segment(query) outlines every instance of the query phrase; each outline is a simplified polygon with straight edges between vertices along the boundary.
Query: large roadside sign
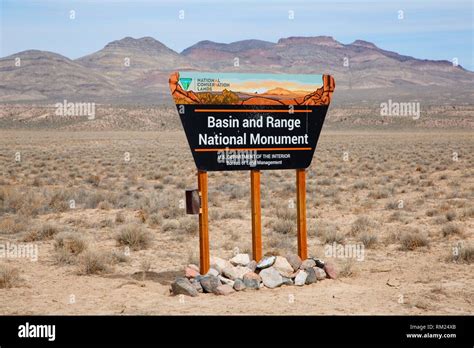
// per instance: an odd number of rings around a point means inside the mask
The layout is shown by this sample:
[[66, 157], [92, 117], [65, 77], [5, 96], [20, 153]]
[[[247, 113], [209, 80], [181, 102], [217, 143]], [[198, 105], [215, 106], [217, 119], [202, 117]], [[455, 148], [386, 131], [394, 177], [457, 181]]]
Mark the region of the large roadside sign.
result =
[[297, 242], [299, 256], [305, 260], [307, 256], [306, 208], [306, 168], [310, 165], [335, 86], [334, 79], [328, 75], [261, 74], [235, 73], [209, 73], [190, 71], [174, 72], [170, 77], [169, 84], [198, 172], [198, 190], [187, 190], [187, 212], [199, 214], [200, 273], [206, 274], [210, 266], [210, 258], [208, 224], [208, 171], [250, 170], [250, 191], [252, 226], [252, 253], [254, 261], [259, 261], [262, 255], [260, 187], [260, 170], [279, 169], [296, 169]]
[[169, 81], [171, 92], [177, 107], [197, 169], [204, 171], [290, 169], [303, 169], [310, 166], [335, 85], [333, 77], [326, 75], [222, 73], [208, 73], [191, 71], [173, 72]]

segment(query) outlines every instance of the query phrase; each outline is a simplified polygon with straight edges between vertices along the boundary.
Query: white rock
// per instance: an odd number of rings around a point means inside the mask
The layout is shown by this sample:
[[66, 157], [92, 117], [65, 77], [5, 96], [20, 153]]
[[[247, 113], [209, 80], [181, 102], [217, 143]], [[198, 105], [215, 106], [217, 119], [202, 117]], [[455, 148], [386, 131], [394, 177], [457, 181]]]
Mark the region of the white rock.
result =
[[234, 265], [235, 266], [239, 265], [241, 266], [245, 266], [249, 264], [251, 260], [248, 254], [241, 253], [234, 256], [234, 257], [230, 259], [230, 263]]
[[289, 278], [294, 271], [293, 268], [286, 258], [281, 256], [277, 256], [273, 266], [281, 275]]
[[251, 272], [249, 268], [241, 266], [229, 266], [231, 267], [227, 267], [222, 270], [222, 274], [227, 278], [233, 280], [240, 278], [242, 279], [245, 274]]
[[219, 276], [219, 271], [215, 270], [217, 269], [211, 268], [210, 268], [208, 272], [205, 274], [208, 275], [217, 276], [215, 277]]
[[297, 274], [294, 281], [294, 285], [299, 286], [301, 286], [305, 285], [306, 279], [307, 277], [307, 273], [304, 271], [303, 270], [299, 270], [297, 273]]
[[274, 268], [273, 267], [269, 267], [262, 270], [259, 274], [262, 279], [263, 284], [267, 287], [272, 289], [281, 286], [283, 282], [283, 279], [279, 272]]
[[315, 271], [317, 280], [322, 280], [326, 279], [327, 275], [325, 271], [321, 268], [317, 267], [313, 267], [314, 271]]
[[232, 288], [234, 284], [234, 281], [230, 279], [224, 277], [220, 275], [219, 276], [219, 280], [224, 284], [230, 285]]
[[215, 269], [221, 274], [223, 269], [228, 267], [232, 267], [232, 264], [228, 261], [224, 259], [217, 257], [211, 256], [210, 259], [210, 263], [211, 267]]
[[257, 269], [264, 269], [269, 267], [273, 265], [276, 259], [276, 257], [274, 256], [268, 256], [270, 257], [265, 257], [259, 261], [259, 262], [257, 265]]

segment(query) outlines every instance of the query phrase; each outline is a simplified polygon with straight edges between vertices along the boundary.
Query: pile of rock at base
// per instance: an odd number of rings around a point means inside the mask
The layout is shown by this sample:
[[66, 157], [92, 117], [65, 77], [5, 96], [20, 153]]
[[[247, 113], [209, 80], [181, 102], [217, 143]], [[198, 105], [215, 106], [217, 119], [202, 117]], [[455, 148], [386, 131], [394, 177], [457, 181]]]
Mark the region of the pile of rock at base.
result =
[[258, 262], [251, 260], [248, 254], [238, 254], [228, 260], [217, 257], [211, 257], [211, 266], [206, 275], [200, 275], [198, 266], [191, 264], [186, 267], [184, 276], [176, 279], [171, 285], [171, 294], [178, 295], [198, 296], [199, 293], [211, 293], [219, 295], [228, 295], [237, 291], [252, 290], [258, 290], [263, 287], [273, 289], [284, 285], [289, 286], [302, 286], [312, 284], [327, 278], [334, 279], [338, 276], [333, 265], [316, 258], [309, 258], [303, 261], [295, 254], [290, 254], [285, 257], [279, 256], [265, 256]]

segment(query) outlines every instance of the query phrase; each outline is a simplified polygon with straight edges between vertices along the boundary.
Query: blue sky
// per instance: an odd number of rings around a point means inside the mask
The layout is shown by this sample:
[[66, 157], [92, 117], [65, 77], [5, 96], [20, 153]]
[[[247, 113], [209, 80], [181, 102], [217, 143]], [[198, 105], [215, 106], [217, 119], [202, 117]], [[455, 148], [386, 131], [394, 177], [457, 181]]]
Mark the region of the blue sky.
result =
[[[474, 70], [473, 1], [407, 0], [332, 1], [226, 0], [134, 0], [1, 0], [1, 25], [0, 57], [6, 56], [27, 49], [38, 49], [56, 52], [71, 58], [77, 58], [103, 48], [108, 42], [128, 36], [137, 37], [152, 36], [178, 52], [200, 40], [210, 40], [220, 42], [229, 42], [252, 38], [276, 42], [280, 37], [328, 35], [343, 43], [349, 43], [357, 39], [361, 39], [373, 42], [381, 48], [420, 58], [452, 60], [455, 56], [463, 67]], [[71, 9], [75, 11], [76, 19], [69, 19]], [[294, 20], [289, 19], [289, 11], [294, 11]], [[179, 18], [180, 10], [184, 10], [184, 19]], [[399, 11], [403, 11], [403, 19], [398, 19]]]

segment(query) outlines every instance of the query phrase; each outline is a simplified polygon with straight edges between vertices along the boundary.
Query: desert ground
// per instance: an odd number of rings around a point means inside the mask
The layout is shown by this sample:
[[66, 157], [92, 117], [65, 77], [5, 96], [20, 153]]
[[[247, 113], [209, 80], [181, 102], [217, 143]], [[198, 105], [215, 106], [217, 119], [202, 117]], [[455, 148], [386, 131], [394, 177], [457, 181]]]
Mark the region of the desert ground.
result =
[[[197, 187], [195, 166], [182, 130], [136, 131], [0, 130], [0, 244], [38, 245], [38, 261], [25, 258], [0, 258], [0, 314], [145, 314], [192, 315], [215, 314], [335, 315], [366, 314], [474, 314], [474, 139], [472, 131], [438, 129], [372, 130], [332, 130], [323, 128], [313, 162], [307, 173], [308, 243], [310, 255], [332, 261], [340, 272], [337, 280], [328, 279], [303, 287], [284, 286], [280, 288], [238, 292], [228, 296], [202, 294], [194, 298], [169, 295], [169, 284], [190, 263], [198, 263], [198, 216], [184, 214], [184, 189]], [[235, 251], [251, 252], [249, 172], [209, 173], [210, 225], [211, 255], [230, 258]], [[265, 253], [282, 255], [296, 251], [295, 175], [293, 171], [264, 171], [262, 175], [263, 248]], [[326, 256], [324, 247], [335, 242], [345, 245], [364, 244], [364, 260]]]

